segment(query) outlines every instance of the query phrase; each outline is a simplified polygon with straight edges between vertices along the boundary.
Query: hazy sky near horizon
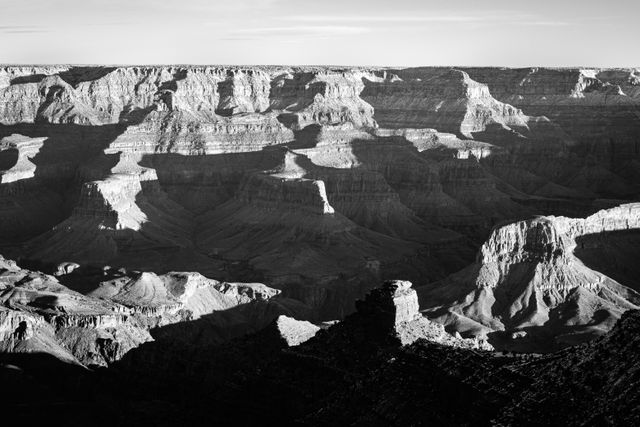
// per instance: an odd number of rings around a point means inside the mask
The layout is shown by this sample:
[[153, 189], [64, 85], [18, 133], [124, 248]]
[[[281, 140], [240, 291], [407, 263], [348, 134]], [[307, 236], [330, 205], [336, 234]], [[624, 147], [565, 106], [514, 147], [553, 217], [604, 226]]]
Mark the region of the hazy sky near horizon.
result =
[[420, 0], [175, 0], [0, 0], [0, 63], [136, 64], [253, 64], [416, 65], [584, 66], [640, 66], [640, 0], [456, 0], [442, 1]]

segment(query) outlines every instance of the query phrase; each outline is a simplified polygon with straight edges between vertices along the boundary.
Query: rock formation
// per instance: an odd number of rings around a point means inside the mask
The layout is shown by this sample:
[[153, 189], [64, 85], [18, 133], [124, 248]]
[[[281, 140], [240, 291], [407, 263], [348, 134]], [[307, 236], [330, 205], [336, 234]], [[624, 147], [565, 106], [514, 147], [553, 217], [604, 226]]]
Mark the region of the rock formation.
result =
[[[258, 308], [273, 315], [307, 313], [312, 321], [334, 320], [354, 311], [354, 302], [384, 280], [398, 277], [418, 283], [434, 283], [470, 264], [482, 241], [506, 238], [490, 231], [498, 224], [519, 222], [538, 215], [584, 218], [598, 211], [638, 200], [638, 70], [422, 68], [158, 66], [154, 67], [0, 66], [0, 253], [47, 273], [57, 272], [59, 265], [78, 265], [80, 270], [108, 266], [163, 276], [173, 271], [191, 271], [229, 282], [264, 282], [279, 289], [287, 303]], [[569, 248], [560, 255], [511, 269], [514, 261], [479, 261], [474, 266], [500, 264], [499, 274], [531, 273], [553, 278], [554, 287], [573, 292], [573, 300], [593, 300], [571, 282], [597, 280], [604, 273], [581, 265], [559, 275], [567, 265], [576, 265]], [[585, 337], [608, 330], [623, 310], [635, 306], [634, 295], [603, 278], [608, 294], [598, 296], [604, 311], [594, 308], [592, 315], [580, 314], [579, 326], [597, 316]], [[490, 319], [464, 328], [471, 334], [523, 327], [529, 313], [537, 326], [548, 315], [555, 322], [553, 309], [520, 310], [508, 295], [504, 314], [485, 313]], [[558, 237], [567, 233], [556, 217], [551, 226], [541, 219], [524, 227], [557, 229]], [[544, 303], [547, 308], [569, 303], [564, 294]], [[588, 239], [570, 232], [555, 246], [564, 248], [567, 241]], [[450, 289], [427, 303], [432, 308], [444, 303]], [[630, 277], [624, 265], [610, 279]], [[609, 253], [610, 244], [600, 239], [598, 252]], [[580, 248], [576, 250], [595, 263], [593, 253]], [[74, 273], [60, 276], [62, 282], [74, 281]], [[209, 318], [192, 320], [204, 329]], [[620, 212], [621, 221], [635, 212]]]
[[472, 140], [475, 134], [483, 132], [492, 126], [502, 127], [506, 130], [517, 132], [528, 127], [527, 123], [530, 119], [515, 107], [499, 102], [491, 96], [488, 86], [473, 80], [466, 72], [454, 69], [434, 69], [422, 74], [420, 69], [400, 70], [396, 73], [386, 72], [382, 78], [375, 79], [367, 84], [367, 91], [363, 93], [363, 98], [372, 104], [378, 113], [378, 120], [381, 125], [389, 127], [432, 128], [461, 135]]
[[[487, 343], [470, 340], [455, 338], [447, 333], [442, 325], [429, 321], [420, 313], [417, 292], [411, 288], [412, 284], [406, 281], [388, 281], [380, 288], [372, 290], [363, 301], [359, 301], [357, 305], [357, 313], [353, 316], [359, 321], [358, 317], [364, 318], [366, 322], [371, 322], [370, 328], [377, 333], [390, 333], [396, 337], [402, 345], [408, 345], [419, 339], [424, 339], [446, 345], [457, 347], [492, 349]], [[348, 318], [343, 324], [348, 325]]]
[[263, 330], [262, 334], [266, 335], [271, 334], [276, 336], [267, 338], [276, 341], [282, 341], [286, 347], [290, 347], [297, 346], [305, 342], [314, 337], [320, 328], [312, 323], [295, 319], [284, 315], [281, 315], [269, 326]]
[[[517, 222], [496, 228], [480, 250], [477, 262], [438, 283], [423, 289], [422, 300], [429, 307], [428, 314], [443, 322], [448, 328], [470, 336], [484, 337], [494, 334], [497, 341], [510, 342], [504, 336], [516, 338], [510, 345], [520, 349], [547, 349], [591, 339], [593, 335], [600, 335], [610, 329], [624, 311], [637, 308], [640, 301], [637, 284], [622, 285], [615, 280], [586, 266], [576, 255], [577, 240], [584, 236], [637, 230], [640, 226], [640, 206], [636, 203], [601, 211], [587, 218], [543, 217]], [[555, 346], [547, 344], [548, 338], [554, 338]]]
[[[61, 284], [55, 277], [21, 268], [13, 261], [0, 258], [0, 347], [3, 352], [37, 352], [49, 354], [63, 361], [90, 366], [106, 365], [117, 361], [133, 348], [153, 340], [154, 329], [175, 323], [193, 321], [205, 316], [227, 311], [249, 303], [265, 304], [280, 292], [258, 283], [227, 283], [209, 279], [197, 273], [182, 273], [174, 272], [161, 276], [151, 273], [128, 274], [123, 271], [113, 272], [105, 270], [102, 280], [93, 287], [82, 289], [84, 293], [77, 292]], [[224, 339], [252, 330], [252, 322], [257, 322], [257, 329], [278, 316], [273, 314], [261, 319], [250, 311], [246, 319], [241, 312], [217, 326], [220, 331], [210, 330], [211, 340]], [[80, 283], [91, 281], [90, 277], [84, 275], [79, 278]]]
[[[315, 337], [292, 346], [280, 335], [282, 331], [304, 331], [305, 336], [315, 328], [290, 318], [280, 317], [261, 332], [236, 339], [223, 346], [155, 341], [134, 349], [120, 361], [99, 372], [63, 370], [64, 375], [52, 377], [52, 372], [43, 373], [26, 360], [2, 358], [13, 364], [0, 366], [5, 391], [26, 383], [40, 391], [55, 383], [58, 393], [44, 396], [36, 403], [30, 395], [8, 395], [4, 403], [9, 409], [56, 405], [75, 413], [100, 409], [109, 422], [130, 420], [135, 417], [156, 422], [186, 421], [192, 424], [207, 423], [213, 411], [220, 423], [328, 425], [422, 425], [425, 421], [437, 425], [497, 425], [504, 426], [561, 424], [571, 426], [595, 424], [635, 425], [640, 415], [632, 404], [638, 396], [637, 382], [639, 310], [626, 312], [609, 333], [591, 342], [548, 355], [495, 353], [457, 345], [443, 345], [423, 338], [402, 346], [393, 330], [399, 325], [415, 322], [419, 315], [415, 295], [407, 282], [393, 281], [372, 292], [360, 305], [361, 311], [326, 329], [315, 332]], [[82, 384], [83, 396], [77, 394], [77, 384]], [[377, 327], [383, 324], [388, 328], [383, 332]]]
[[[88, 175], [86, 179], [104, 175], [104, 179], [91, 180], [83, 183], [77, 203], [70, 217], [29, 243], [33, 249], [30, 256], [41, 261], [55, 263], [70, 261], [98, 264], [115, 262], [123, 266], [129, 266], [126, 257], [145, 257], [145, 252], [174, 247], [178, 252], [190, 248], [193, 225], [192, 214], [167, 197], [158, 184], [155, 170], [140, 166], [124, 152], [109, 156], [106, 160], [117, 162], [102, 174], [96, 164], [93, 169], [81, 171]], [[160, 264], [156, 259], [156, 265], [148, 264], [157, 269]], [[164, 262], [165, 270], [170, 267]]]
[[[634, 356], [640, 348], [638, 337], [640, 322], [640, 311], [634, 310], [626, 312], [607, 335], [587, 345], [577, 346], [553, 356], [537, 361], [519, 364], [516, 369], [525, 375], [534, 378], [533, 384], [524, 391], [520, 399], [509, 404], [497, 419], [496, 425], [505, 426], [526, 423], [550, 424], [560, 421], [568, 425], [595, 424], [632, 425], [640, 421], [640, 410], [634, 405], [627, 405], [639, 398], [638, 380], [631, 375], [638, 370], [638, 361]], [[562, 402], [550, 411], [541, 410], [551, 402]]]
[[[637, 70], [557, 69], [527, 68], [528, 69], [505, 70], [499, 74], [499, 80], [487, 69], [472, 69], [466, 70], [472, 78], [488, 84], [496, 98], [520, 108], [528, 114], [543, 114], [556, 123], [577, 142], [574, 151], [590, 158], [593, 163], [588, 169], [578, 170], [574, 179], [582, 181], [582, 187], [618, 197], [626, 194], [637, 193], [637, 180], [629, 175], [628, 168], [637, 159], [638, 151], [637, 143], [638, 123], [637, 108], [639, 102]], [[594, 174], [593, 165], [598, 165], [600, 173]]]

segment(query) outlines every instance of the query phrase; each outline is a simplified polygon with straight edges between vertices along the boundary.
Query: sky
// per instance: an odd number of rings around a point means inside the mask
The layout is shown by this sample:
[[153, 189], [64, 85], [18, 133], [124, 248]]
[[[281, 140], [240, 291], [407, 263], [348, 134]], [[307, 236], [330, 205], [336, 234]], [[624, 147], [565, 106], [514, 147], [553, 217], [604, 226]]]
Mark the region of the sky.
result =
[[640, 66], [640, 0], [311, 0], [0, 0], [0, 64], [221, 64], [256, 65], [260, 64], [410, 66], [462, 65], [523, 67], [530, 66], [578, 66], [617, 67]]

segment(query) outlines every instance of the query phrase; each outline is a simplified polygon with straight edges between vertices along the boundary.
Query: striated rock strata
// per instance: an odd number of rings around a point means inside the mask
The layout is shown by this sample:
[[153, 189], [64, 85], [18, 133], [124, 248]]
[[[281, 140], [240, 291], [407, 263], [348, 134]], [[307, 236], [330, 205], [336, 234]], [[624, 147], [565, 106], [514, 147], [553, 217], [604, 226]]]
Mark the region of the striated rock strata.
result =
[[640, 212], [638, 204], [629, 204], [599, 212], [584, 219], [557, 217], [542, 217], [497, 227], [481, 248], [475, 263], [442, 281], [423, 289], [422, 300], [428, 307], [428, 314], [461, 334], [480, 337], [493, 336], [497, 341], [508, 342], [513, 337], [512, 346], [519, 349], [548, 349], [584, 341], [609, 330], [625, 310], [637, 308], [640, 303], [639, 287], [631, 282], [626, 286], [607, 276], [586, 266], [575, 254], [581, 236], [597, 235], [615, 232], [632, 232], [640, 227]]
[[[313, 320], [340, 319], [354, 310], [354, 301], [385, 279], [400, 277], [420, 283], [438, 281], [468, 265], [495, 225], [543, 215], [585, 217], [600, 210], [639, 200], [637, 130], [638, 70], [425, 68], [179, 66], [85, 67], [63, 66], [0, 66], [0, 245], [4, 254], [52, 274], [60, 263], [90, 267], [110, 266], [159, 274], [175, 271], [194, 271], [226, 281], [268, 282], [313, 311]], [[598, 324], [604, 331], [618, 315]]]
[[[120, 272], [110, 273], [114, 278], [105, 277], [98, 285], [81, 293], [62, 285], [55, 277], [21, 268], [14, 262], [0, 257], [0, 350], [10, 353], [47, 353], [65, 362], [90, 366], [97, 366], [111, 364], [123, 357], [126, 353], [146, 342], [153, 341], [154, 330], [170, 324], [191, 321], [252, 303], [265, 304], [280, 292], [258, 283], [227, 283], [209, 279], [197, 273], [172, 273], [160, 276], [149, 272], [130, 275]], [[218, 324], [219, 334], [215, 339], [223, 340], [250, 330], [252, 322], [267, 323], [278, 315], [273, 314], [263, 319], [253, 317], [244, 318], [242, 313], [236, 313], [235, 318], [230, 318]], [[81, 281], [91, 280], [86, 277]]]

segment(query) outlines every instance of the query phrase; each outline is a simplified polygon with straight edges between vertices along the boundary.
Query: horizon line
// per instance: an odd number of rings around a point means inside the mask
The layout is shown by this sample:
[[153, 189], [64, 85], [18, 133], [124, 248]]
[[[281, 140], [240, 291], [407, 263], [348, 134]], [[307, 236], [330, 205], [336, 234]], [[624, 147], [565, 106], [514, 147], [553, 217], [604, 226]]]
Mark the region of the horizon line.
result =
[[114, 67], [118, 68], [133, 67], [167, 67], [171, 66], [190, 67], [304, 67], [332, 68], [360, 68], [383, 69], [393, 69], [400, 68], [404, 69], [417, 68], [503, 68], [514, 69], [535, 68], [558, 69], [639, 69], [640, 65], [627, 65], [621, 66], [599, 65], [489, 65], [465, 65], [461, 64], [455, 65], [448, 64], [438, 65], [361, 65], [339, 64], [261, 64], [239, 63], [149, 63], [145, 64], [135, 63], [82, 63], [60, 62], [47, 62], [43, 63], [0, 63], [0, 67], [27, 67], [50, 66], [93, 67]]

